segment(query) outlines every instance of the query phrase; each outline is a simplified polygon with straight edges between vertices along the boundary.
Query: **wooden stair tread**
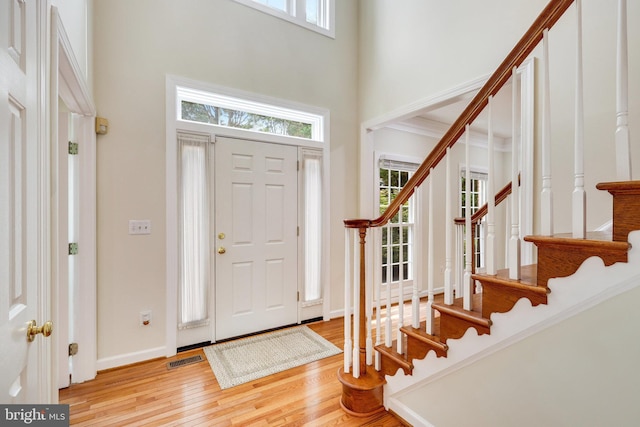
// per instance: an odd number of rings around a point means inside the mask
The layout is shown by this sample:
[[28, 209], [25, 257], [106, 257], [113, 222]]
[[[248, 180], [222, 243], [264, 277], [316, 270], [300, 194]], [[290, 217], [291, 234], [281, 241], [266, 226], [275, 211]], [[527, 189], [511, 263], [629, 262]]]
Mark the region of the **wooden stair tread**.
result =
[[443, 303], [433, 303], [432, 307], [441, 313], [445, 313], [451, 316], [454, 316], [472, 323], [480, 325], [484, 327], [491, 327], [491, 320], [483, 317], [482, 314], [482, 293], [473, 294], [473, 307], [472, 311], [468, 311], [463, 308], [463, 298], [456, 298], [451, 306]]
[[408, 361], [405, 355], [397, 352], [397, 342], [395, 339], [392, 343], [391, 347], [387, 347], [386, 345], [382, 344], [377, 345], [373, 348], [392, 360], [401, 367], [411, 370], [413, 369], [412, 363]]
[[628, 181], [608, 182], [598, 183], [596, 186], [597, 189], [607, 191], [612, 194], [617, 193], [637, 194], [636, 195], [640, 194], [640, 181], [636, 180], [637, 181]]
[[[439, 336], [435, 335], [428, 334], [426, 331], [426, 322], [421, 322], [419, 329], [412, 326], [405, 326], [401, 328], [401, 331], [407, 335], [407, 336], [427, 344], [433, 347], [439, 347], [441, 350], [446, 352], [448, 350], [448, 346], [440, 340]], [[436, 318], [434, 324], [434, 329], [437, 331], [439, 328], [439, 318]]]
[[509, 269], [499, 269], [496, 275], [488, 275], [484, 273], [477, 273], [472, 275], [472, 279], [481, 281], [483, 284], [487, 282], [519, 289], [524, 291], [540, 293], [541, 294], [547, 294], [550, 292], [548, 288], [539, 286], [537, 284], [537, 264], [531, 264], [533, 265], [521, 266], [521, 278], [518, 280], [509, 278]]
[[587, 247], [594, 249], [599, 249], [611, 251], [628, 251], [630, 247], [629, 242], [619, 241], [613, 241], [611, 233], [605, 232], [588, 232], [586, 239], [575, 238], [569, 233], [561, 233], [550, 236], [533, 235], [524, 237], [525, 241], [534, 243], [538, 246], [542, 245], [551, 246], [557, 246], [583, 248]]

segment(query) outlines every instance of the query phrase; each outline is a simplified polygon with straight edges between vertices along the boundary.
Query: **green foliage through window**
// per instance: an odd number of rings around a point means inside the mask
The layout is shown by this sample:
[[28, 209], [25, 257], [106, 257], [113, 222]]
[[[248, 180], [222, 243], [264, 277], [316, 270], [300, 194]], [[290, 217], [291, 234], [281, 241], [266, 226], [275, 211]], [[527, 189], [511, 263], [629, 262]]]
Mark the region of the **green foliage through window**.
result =
[[181, 118], [185, 120], [198, 122], [233, 128], [245, 129], [253, 131], [308, 139], [312, 139], [312, 124], [270, 116], [263, 115], [237, 110], [209, 105], [200, 103], [196, 103], [183, 100], [181, 103]]

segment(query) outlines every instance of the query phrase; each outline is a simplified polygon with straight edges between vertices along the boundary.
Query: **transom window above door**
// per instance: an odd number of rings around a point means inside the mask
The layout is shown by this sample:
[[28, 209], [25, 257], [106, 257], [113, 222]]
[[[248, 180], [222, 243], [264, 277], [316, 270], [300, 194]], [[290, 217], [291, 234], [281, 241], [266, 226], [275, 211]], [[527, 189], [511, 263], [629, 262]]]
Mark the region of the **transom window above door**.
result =
[[182, 87], [177, 87], [178, 113], [178, 120], [190, 121], [269, 134], [280, 135], [317, 141], [323, 141], [323, 115], [303, 111], [259, 102], [255, 100], [229, 96]]

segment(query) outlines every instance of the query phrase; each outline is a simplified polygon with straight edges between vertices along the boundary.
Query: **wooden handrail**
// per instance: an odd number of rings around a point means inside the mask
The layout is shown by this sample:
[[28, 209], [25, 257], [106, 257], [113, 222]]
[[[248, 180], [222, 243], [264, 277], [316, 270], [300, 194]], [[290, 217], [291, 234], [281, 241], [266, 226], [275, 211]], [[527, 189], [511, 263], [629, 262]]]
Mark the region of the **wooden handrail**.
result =
[[416, 189], [427, 177], [431, 168], [435, 167], [445, 157], [447, 148], [452, 147], [464, 133], [466, 125], [472, 123], [479, 115], [487, 105], [489, 97], [495, 95], [511, 77], [513, 68], [521, 65], [542, 39], [544, 30], [552, 27], [575, 0], [552, 0], [545, 8], [520, 40], [467, 106], [461, 114], [426, 158], [397, 196], [381, 216], [373, 220], [359, 219], [350, 219], [344, 220], [345, 227], [349, 228], [378, 227], [387, 223], [399, 210], [402, 205], [407, 202]]
[[[497, 206], [503, 201], [511, 194], [512, 190], [512, 182], [510, 182], [495, 194], [495, 205]], [[471, 223], [474, 224], [478, 223], [488, 212], [488, 204], [486, 203], [476, 211], [471, 217]], [[457, 225], [465, 225], [465, 217], [456, 217], [453, 222]], [[518, 179], [520, 178], [518, 175]], [[520, 183], [517, 184], [520, 185]]]

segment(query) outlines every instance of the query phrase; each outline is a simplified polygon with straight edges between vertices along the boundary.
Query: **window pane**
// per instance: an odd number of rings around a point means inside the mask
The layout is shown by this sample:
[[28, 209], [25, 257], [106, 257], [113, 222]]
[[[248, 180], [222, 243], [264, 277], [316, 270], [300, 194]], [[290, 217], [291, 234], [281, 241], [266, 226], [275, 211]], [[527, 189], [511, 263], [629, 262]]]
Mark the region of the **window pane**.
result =
[[287, 9], [286, 0], [254, 0], [255, 2], [263, 4], [272, 8], [287, 12]]
[[218, 107], [204, 104], [182, 101], [181, 116], [182, 120], [187, 120], [234, 128], [245, 129], [260, 132], [311, 139], [313, 128], [312, 124], [303, 122], [256, 114], [244, 111]]
[[319, 5], [319, 0], [306, 0], [306, 21], [314, 24], [319, 26], [323, 26], [321, 23]]

